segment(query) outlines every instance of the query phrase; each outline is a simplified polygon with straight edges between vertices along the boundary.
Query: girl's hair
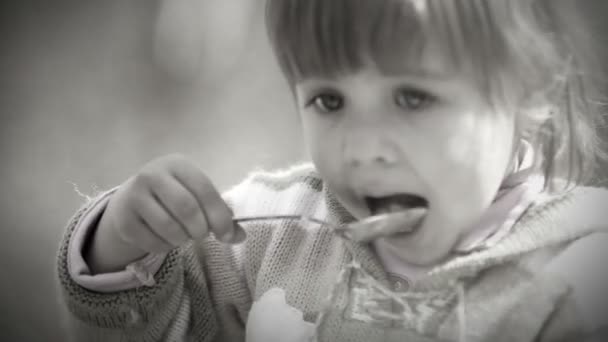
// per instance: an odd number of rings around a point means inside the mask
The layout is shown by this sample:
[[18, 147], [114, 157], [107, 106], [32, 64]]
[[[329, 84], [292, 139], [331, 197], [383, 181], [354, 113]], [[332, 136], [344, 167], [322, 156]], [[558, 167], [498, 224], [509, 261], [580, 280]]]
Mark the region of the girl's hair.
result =
[[383, 74], [406, 69], [419, 64], [425, 44], [433, 44], [445, 58], [446, 65], [454, 70], [462, 70], [475, 81], [490, 103], [506, 105], [517, 111], [517, 130], [520, 138], [530, 141], [537, 151], [539, 166], [546, 176], [548, 187], [557, 176], [566, 178], [569, 184], [589, 183], [602, 156], [598, 129], [602, 120], [599, 102], [589, 100], [589, 95], [599, 95], [599, 86], [589, 77], [601, 70], [595, 65], [592, 40], [586, 41], [591, 33], [584, 29], [586, 23], [575, 2], [570, 0], [298, 0], [268, 0], [266, 10], [267, 30], [281, 69], [291, 86], [302, 79], [317, 76], [331, 77], [358, 70], [371, 61]]

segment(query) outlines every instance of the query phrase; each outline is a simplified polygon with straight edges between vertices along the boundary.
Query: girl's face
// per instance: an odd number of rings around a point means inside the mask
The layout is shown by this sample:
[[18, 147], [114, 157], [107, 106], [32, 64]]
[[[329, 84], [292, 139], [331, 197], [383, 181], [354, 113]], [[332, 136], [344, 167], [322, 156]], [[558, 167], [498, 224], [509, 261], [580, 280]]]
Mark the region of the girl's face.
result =
[[373, 214], [377, 210], [390, 210], [390, 201], [375, 201], [386, 208], [373, 208], [369, 198], [407, 198], [423, 198], [429, 212], [415, 233], [387, 238], [388, 245], [405, 261], [421, 265], [433, 264], [445, 258], [459, 240], [490, 205], [506, 173], [512, 158], [515, 120], [514, 115], [489, 104], [473, 81], [458, 72], [444, 68], [437, 53], [426, 53], [419, 68], [388, 76], [381, 73], [371, 65], [349, 74], [333, 78], [308, 78], [295, 84], [296, 97], [309, 152], [320, 174], [347, 210], [359, 219]]

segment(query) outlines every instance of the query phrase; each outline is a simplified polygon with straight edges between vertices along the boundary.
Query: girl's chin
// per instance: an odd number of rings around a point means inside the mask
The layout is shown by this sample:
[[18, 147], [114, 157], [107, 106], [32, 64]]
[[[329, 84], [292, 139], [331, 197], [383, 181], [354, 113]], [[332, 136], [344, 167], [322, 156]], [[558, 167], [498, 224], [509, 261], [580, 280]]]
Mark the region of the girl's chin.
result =
[[[418, 235], [422, 233], [417, 231], [417, 234], [397, 234], [389, 238], [383, 238], [382, 243], [383, 247], [389, 248], [392, 253], [404, 261], [417, 266], [433, 266], [439, 264], [448, 257], [452, 249], [452, 244], [445, 241], [438, 245], [438, 239], [424, 240], [429, 241], [433, 241], [433, 245], [424, 244]], [[442, 247], [446, 245], [448, 247]]]

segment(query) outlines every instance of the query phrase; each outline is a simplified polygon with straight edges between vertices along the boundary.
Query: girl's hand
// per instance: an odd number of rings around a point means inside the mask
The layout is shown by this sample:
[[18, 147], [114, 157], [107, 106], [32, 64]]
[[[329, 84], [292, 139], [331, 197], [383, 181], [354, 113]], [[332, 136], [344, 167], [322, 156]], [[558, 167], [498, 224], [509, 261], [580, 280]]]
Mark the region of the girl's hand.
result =
[[229, 243], [242, 242], [245, 238], [245, 231], [232, 221], [233, 214], [211, 182], [194, 163], [182, 156], [172, 155], [154, 160], [148, 164], [137, 174], [125, 182], [112, 197], [101, 219], [91, 247], [87, 254], [90, 267], [96, 272], [106, 272], [118, 270], [149, 253], [167, 252], [182, 245], [190, 240], [203, 238], [213, 233], [218, 240]]

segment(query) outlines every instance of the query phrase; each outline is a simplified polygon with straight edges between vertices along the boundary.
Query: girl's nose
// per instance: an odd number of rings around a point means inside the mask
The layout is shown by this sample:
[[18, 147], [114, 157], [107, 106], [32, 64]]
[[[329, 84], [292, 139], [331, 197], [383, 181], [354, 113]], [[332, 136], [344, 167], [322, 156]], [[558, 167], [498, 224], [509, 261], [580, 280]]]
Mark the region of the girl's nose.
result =
[[363, 129], [358, 132], [351, 132], [345, 136], [343, 147], [344, 162], [353, 167], [365, 167], [369, 166], [378, 167], [386, 167], [394, 165], [398, 162], [398, 150], [395, 145], [386, 134], [381, 134], [384, 132], [371, 132], [368, 130]]

